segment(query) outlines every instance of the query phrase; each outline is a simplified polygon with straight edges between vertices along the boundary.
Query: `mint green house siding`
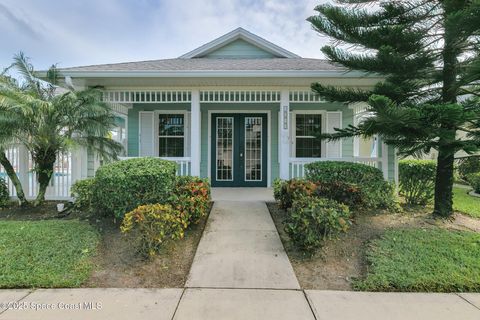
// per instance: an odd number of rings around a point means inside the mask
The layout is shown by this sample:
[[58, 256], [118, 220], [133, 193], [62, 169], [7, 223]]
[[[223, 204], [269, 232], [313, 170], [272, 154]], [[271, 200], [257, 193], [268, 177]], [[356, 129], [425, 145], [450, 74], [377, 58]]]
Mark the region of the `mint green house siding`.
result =
[[176, 103], [174, 104], [133, 104], [132, 108], [128, 110], [128, 157], [135, 157], [139, 155], [139, 112], [142, 111], [170, 110], [183, 110], [190, 111], [190, 104], [188, 103], [182, 104]]
[[239, 39], [225, 45], [218, 49], [213, 52], [207, 54], [202, 58], [275, 58], [274, 55], [255, 46], [242, 39]]

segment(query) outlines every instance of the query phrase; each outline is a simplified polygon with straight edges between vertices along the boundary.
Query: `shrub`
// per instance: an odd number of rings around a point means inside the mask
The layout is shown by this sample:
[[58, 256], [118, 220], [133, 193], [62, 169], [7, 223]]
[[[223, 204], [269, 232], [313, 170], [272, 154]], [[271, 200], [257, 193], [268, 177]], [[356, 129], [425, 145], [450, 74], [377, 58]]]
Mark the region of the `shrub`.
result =
[[293, 179], [285, 181], [277, 180], [274, 187], [274, 195], [275, 199], [279, 202], [281, 208], [286, 209], [291, 208], [294, 201], [299, 198], [313, 195], [317, 187], [313, 182], [307, 180], [301, 179]]
[[108, 215], [112, 215], [116, 217], [122, 217], [126, 213], [141, 205], [159, 203], [166, 203], [172, 193], [175, 181], [176, 163], [156, 158], [138, 158], [110, 163], [99, 168], [96, 172], [94, 194], [94, 204], [98, 211]]
[[341, 232], [347, 231], [350, 225], [350, 213], [348, 207], [333, 200], [324, 198], [312, 197], [304, 197], [294, 201], [285, 221], [285, 230], [297, 247], [306, 253], [312, 254], [321, 245], [321, 241], [327, 238], [336, 236]]
[[208, 179], [203, 179], [196, 177], [185, 176], [181, 177], [177, 177], [175, 185], [175, 190], [174, 194], [170, 200], [171, 204], [181, 213], [188, 223], [198, 223], [201, 218], [206, 216], [208, 213], [211, 201], [210, 186]]
[[399, 161], [399, 182], [400, 192], [405, 198], [406, 203], [412, 205], [423, 205], [428, 203], [433, 200], [435, 183], [436, 169], [436, 162], [432, 160], [412, 160], [403, 160]]
[[393, 184], [384, 180], [382, 172], [379, 169], [362, 164], [338, 161], [322, 161], [310, 163], [306, 165], [306, 178], [311, 181], [319, 185], [327, 185], [333, 183], [341, 183], [350, 185], [352, 187], [356, 187], [360, 191], [363, 206], [371, 208], [393, 208], [397, 206], [395, 194], [395, 188]]
[[124, 218], [121, 227], [122, 232], [130, 235], [138, 252], [145, 257], [150, 257], [158, 253], [163, 243], [168, 240], [182, 239], [184, 235], [184, 231], [187, 226], [187, 222], [182, 218], [181, 213], [168, 204], [151, 204], [149, 205], [143, 205], [127, 213]]
[[357, 185], [337, 181], [332, 182], [324, 183], [318, 185], [315, 194], [316, 196], [323, 197], [334, 200], [341, 203], [345, 204], [351, 208], [358, 206], [364, 206], [361, 190]]
[[10, 199], [9, 192], [7, 185], [4, 179], [2, 178], [0, 178], [0, 208], [5, 206], [9, 203]]
[[468, 180], [470, 183], [475, 192], [476, 193], [480, 194], [480, 171], [479, 173], [475, 173], [468, 176]]
[[478, 173], [480, 172], [480, 156], [471, 156], [459, 160], [458, 171], [459, 174], [461, 179], [468, 182], [470, 181], [468, 179], [471, 174]]
[[93, 201], [95, 186], [95, 178], [88, 178], [90, 179], [79, 180], [74, 183], [71, 188], [71, 196], [75, 199], [74, 204], [74, 208], [78, 210], [89, 212], [93, 209]]

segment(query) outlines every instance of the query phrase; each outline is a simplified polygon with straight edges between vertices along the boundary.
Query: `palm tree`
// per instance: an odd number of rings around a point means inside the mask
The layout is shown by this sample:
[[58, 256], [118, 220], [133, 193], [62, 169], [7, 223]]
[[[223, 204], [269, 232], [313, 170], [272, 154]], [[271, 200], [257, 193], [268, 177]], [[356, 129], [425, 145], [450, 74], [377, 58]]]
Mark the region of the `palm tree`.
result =
[[[35, 201], [35, 205], [41, 204], [45, 199], [45, 193], [52, 176], [56, 159], [59, 152], [70, 150], [75, 147], [84, 146], [106, 158], [116, 158], [118, 153], [122, 150], [122, 146], [110, 138], [110, 131], [114, 126], [115, 117], [108, 105], [101, 100], [101, 92], [94, 89], [76, 91], [72, 88], [65, 90], [58, 88], [58, 71], [55, 66], [51, 67], [47, 74], [47, 82], [36, 77], [33, 67], [22, 52], [15, 56], [12, 67], [21, 77], [20, 81], [13, 81], [4, 76], [0, 77], [0, 132], [5, 128], [10, 128], [4, 131], [10, 134], [7, 140], [23, 144], [31, 154], [34, 164], [34, 169], [40, 187]], [[2, 139], [0, 133], [0, 148]], [[7, 172], [13, 182], [11, 174]]]

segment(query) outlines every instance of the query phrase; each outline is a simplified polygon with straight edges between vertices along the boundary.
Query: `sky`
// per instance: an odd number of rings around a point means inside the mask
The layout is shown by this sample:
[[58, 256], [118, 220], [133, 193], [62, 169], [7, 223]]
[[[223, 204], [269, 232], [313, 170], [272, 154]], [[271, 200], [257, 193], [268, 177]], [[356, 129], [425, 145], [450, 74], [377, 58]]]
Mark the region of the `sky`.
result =
[[200, 46], [238, 27], [242, 27], [253, 33], [303, 57], [324, 58], [319, 48], [328, 43], [328, 39], [318, 34], [305, 19], [315, 13], [315, 6], [327, 0], [123, 0], [0, 0], [0, 68], [6, 67], [11, 63], [13, 55], [22, 51], [29, 57], [37, 70], [45, 69], [55, 63], [62, 67], [145, 60], [175, 58]]

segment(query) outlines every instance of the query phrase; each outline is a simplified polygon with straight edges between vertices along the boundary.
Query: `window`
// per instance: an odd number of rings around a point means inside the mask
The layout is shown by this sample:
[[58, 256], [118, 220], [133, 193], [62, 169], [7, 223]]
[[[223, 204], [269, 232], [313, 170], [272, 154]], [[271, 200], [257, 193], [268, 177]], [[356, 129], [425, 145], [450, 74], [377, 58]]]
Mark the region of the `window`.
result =
[[182, 114], [159, 114], [159, 157], [183, 157], [184, 155], [185, 134], [184, 115]]
[[322, 132], [322, 114], [296, 114], [295, 119], [295, 138], [295, 156], [298, 158], [317, 158], [321, 157], [322, 150], [321, 145], [321, 140], [316, 137]]

